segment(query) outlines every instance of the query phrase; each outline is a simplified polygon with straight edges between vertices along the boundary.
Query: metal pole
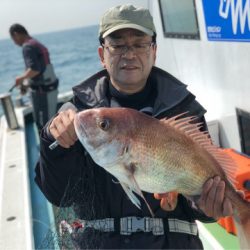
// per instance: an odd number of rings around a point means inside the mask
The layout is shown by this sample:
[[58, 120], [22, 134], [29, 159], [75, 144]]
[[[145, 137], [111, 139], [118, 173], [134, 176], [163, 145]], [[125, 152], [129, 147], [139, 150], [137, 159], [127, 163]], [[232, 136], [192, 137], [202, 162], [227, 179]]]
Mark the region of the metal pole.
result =
[[18, 122], [16, 116], [13, 104], [10, 93], [4, 93], [6, 94], [1, 94], [0, 97], [2, 105], [4, 111], [5, 117], [7, 121], [8, 127], [11, 129], [15, 129], [19, 128]]

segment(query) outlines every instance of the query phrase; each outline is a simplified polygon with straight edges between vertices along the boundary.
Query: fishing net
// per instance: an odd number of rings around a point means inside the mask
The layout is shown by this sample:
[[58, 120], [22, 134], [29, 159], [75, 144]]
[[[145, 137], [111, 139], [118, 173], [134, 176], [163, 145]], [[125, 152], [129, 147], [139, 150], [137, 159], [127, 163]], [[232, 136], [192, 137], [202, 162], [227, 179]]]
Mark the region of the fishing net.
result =
[[[97, 218], [101, 218], [103, 213], [101, 204], [102, 198], [97, 195], [95, 191], [96, 187], [93, 183], [93, 173], [91, 171], [84, 171], [89, 175], [80, 178], [77, 182], [73, 181], [70, 181], [63, 198], [60, 207], [53, 207], [54, 219], [54, 225], [49, 225], [49, 228], [46, 234], [38, 244], [37, 249], [101, 249], [106, 236], [105, 232], [101, 234], [100, 230], [96, 230], [92, 227], [85, 227], [79, 218], [84, 218], [84, 220], [93, 220]], [[102, 223], [101, 227], [109, 226]], [[98, 207], [98, 212], [95, 208]]]

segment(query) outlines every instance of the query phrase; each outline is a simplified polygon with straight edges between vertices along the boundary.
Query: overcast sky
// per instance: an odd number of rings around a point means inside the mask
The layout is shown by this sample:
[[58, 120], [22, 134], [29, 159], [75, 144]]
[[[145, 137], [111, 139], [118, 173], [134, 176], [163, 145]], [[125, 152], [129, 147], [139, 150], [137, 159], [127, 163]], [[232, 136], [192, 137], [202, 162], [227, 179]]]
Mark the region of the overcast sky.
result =
[[15, 23], [19, 23], [25, 26], [31, 35], [36, 34], [67, 29], [81, 27], [90, 25], [99, 24], [99, 21], [102, 14], [110, 7], [124, 3], [131, 3], [137, 6], [142, 6], [147, 7], [147, 0], [126, 0], [128, 1], [120, 0], [0, 0], [0, 39], [6, 38], [10, 37], [8, 31], [11, 24]]

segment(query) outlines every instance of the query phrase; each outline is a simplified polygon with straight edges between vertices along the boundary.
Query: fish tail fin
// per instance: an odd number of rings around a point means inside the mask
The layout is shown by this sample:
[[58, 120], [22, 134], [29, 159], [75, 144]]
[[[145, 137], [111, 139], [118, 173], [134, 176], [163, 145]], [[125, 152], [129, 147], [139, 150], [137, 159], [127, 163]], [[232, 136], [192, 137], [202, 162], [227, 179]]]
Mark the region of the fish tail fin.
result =
[[237, 235], [239, 240], [240, 248], [243, 249], [250, 249], [250, 202], [248, 205], [248, 209], [243, 212], [239, 212], [239, 214], [234, 216], [234, 219], [237, 231]]

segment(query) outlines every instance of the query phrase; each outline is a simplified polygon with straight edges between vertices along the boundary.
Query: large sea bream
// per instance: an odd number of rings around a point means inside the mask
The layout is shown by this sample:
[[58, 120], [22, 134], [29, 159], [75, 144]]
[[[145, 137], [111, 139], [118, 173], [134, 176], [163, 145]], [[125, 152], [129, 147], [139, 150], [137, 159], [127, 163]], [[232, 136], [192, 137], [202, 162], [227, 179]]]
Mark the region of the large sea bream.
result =
[[207, 132], [200, 132], [200, 124], [194, 124], [194, 117], [188, 117], [176, 116], [172, 118], [159, 120], [145, 114], [132, 109], [124, 108], [97, 108], [79, 112], [76, 116], [74, 122], [77, 135], [82, 144], [96, 163], [117, 178], [130, 199], [139, 208], [141, 203], [134, 193], [140, 196], [144, 199], [142, 191], [154, 193], [178, 192], [189, 198], [196, 196], [201, 194], [203, 184], [210, 178], [218, 175], [226, 182], [225, 194], [231, 201], [235, 209], [235, 213], [234, 217], [238, 228], [241, 245], [242, 248], [250, 248], [250, 204], [239, 195], [234, 188], [234, 181], [233, 176], [236, 166], [226, 153], [212, 144]]

